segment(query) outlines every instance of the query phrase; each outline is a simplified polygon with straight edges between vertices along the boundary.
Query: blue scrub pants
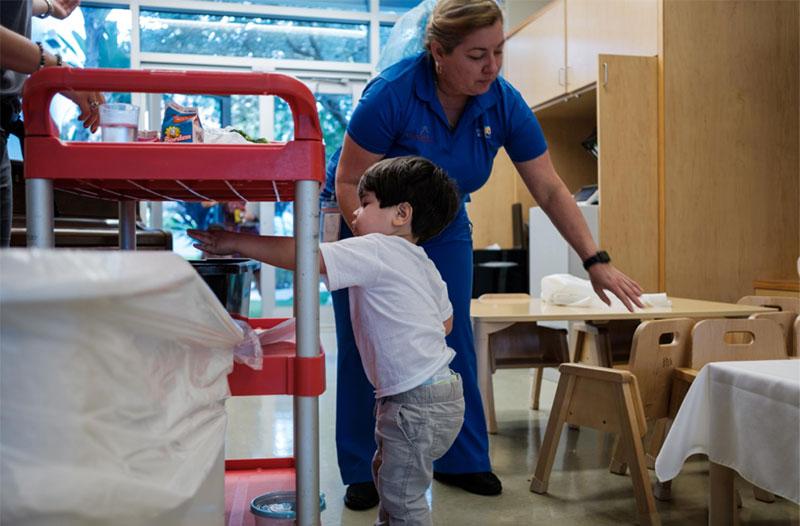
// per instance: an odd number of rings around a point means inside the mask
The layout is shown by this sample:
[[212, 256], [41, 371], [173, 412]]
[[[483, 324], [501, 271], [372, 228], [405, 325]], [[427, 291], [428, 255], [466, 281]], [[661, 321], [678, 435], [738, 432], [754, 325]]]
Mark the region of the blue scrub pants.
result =
[[[473, 254], [470, 224], [463, 206], [456, 219], [442, 234], [422, 246], [447, 284], [449, 296], [454, 312], [453, 328], [446, 341], [456, 354], [449, 367], [462, 376], [465, 405], [465, 415], [462, 429], [449, 451], [433, 464], [435, 471], [452, 474], [491, 471], [488, 449], [488, 437], [477, 379], [476, 356], [469, 312], [472, 289], [472, 268]], [[371, 463], [376, 447], [374, 436], [375, 421], [374, 412], [374, 389], [366, 377], [354, 338], [351, 323], [347, 288], [332, 293], [337, 336], [337, 393], [336, 438], [338, 462], [343, 483], [348, 485], [372, 480]], [[339, 238], [353, 237], [343, 220]]]

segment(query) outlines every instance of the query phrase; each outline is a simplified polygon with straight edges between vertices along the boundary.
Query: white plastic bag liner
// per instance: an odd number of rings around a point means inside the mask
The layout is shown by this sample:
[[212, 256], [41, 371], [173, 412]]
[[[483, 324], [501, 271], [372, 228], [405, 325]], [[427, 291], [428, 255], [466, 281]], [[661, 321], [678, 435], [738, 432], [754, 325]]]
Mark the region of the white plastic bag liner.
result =
[[224, 401], [229, 395], [227, 375], [232, 369], [233, 349], [243, 335], [193, 268], [174, 253], [108, 252], [12, 249], [0, 251], [0, 340], [3, 352], [0, 373], [0, 461], [2, 525], [51, 523], [155, 524], [165, 511], [179, 507], [193, 497], [222, 453], [226, 423]]
[[[616, 309], [625, 308], [624, 304], [611, 292], [606, 290], [606, 294], [611, 301], [611, 306], [606, 305], [595, 292], [590, 281], [568, 274], [552, 274], [541, 278], [541, 300], [546, 303], [557, 305], [575, 307]], [[644, 294], [639, 298], [646, 307], [671, 307], [671, 303], [667, 297], [666, 293], [655, 293], [651, 294]]]

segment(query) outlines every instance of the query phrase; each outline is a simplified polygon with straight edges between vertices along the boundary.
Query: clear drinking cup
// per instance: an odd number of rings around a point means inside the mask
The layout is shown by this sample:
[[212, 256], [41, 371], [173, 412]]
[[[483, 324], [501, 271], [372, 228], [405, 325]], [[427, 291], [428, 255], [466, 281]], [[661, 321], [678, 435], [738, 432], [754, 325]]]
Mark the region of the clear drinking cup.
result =
[[125, 103], [108, 103], [100, 106], [99, 111], [101, 130], [101, 137], [103, 142], [133, 142], [137, 139], [139, 107], [137, 106]]

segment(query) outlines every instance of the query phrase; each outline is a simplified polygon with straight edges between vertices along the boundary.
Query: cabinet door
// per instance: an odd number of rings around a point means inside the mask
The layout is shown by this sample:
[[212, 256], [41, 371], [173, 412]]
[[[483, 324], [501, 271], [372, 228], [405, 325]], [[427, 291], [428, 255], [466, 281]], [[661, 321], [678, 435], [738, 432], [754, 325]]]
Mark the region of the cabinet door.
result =
[[637, 281], [647, 292], [658, 291], [659, 240], [658, 135], [658, 77], [656, 57], [644, 57], [599, 55], [600, 81], [598, 85], [598, 146], [599, 150], [598, 179], [600, 195], [599, 225], [601, 246], [610, 253], [616, 266]]
[[623, 55], [656, 56], [658, 52], [658, 0], [566, 0], [567, 54], [567, 91], [573, 91], [598, 80], [597, 71], [597, 57], [600, 53]]
[[506, 58], [504, 75], [522, 94], [528, 105], [532, 107], [565, 93], [565, 61], [566, 57], [565, 34], [565, 0], [557, 0], [546, 7], [530, 22], [509, 37], [506, 44]]

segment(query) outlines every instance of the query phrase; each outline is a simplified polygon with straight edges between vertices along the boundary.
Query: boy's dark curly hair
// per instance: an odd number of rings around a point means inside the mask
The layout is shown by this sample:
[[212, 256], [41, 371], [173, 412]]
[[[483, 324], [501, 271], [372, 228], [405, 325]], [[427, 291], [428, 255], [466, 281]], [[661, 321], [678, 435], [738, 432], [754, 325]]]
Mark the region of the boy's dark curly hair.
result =
[[413, 236], [417, 238], [417, 244], [422, 244], [439, 234], [454, 218], [460, 205], [459, 191], [456, 184], [443, 169], [423, 157], [415, 156], [404, 156], [381, 160], [370, 167], [362, 176], [359, 182], [358, 191], [360, 197], [367, 192], [373, 192], [378, 200], [382, 209], [408, 201], [413, 210], [411, 228]]

